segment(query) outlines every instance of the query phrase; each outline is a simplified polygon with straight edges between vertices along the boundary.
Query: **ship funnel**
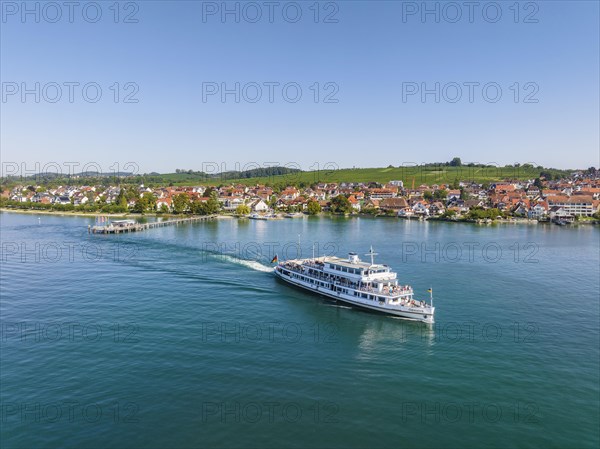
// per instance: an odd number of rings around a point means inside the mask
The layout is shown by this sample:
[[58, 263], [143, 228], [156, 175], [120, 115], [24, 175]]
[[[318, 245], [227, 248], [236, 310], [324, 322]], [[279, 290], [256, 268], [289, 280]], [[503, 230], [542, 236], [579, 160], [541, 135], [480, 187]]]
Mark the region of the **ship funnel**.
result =
[[350, 252], [352, 253], [349, 253], [348, 259], [350, 263], [358, 263], [359, 261], [358, 255], [356, 253]]

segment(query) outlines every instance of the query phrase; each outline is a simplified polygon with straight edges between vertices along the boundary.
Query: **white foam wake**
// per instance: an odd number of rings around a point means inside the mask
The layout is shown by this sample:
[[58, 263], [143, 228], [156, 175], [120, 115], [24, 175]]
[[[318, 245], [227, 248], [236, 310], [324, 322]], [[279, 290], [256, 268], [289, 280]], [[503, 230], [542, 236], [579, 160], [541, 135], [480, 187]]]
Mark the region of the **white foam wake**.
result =
[[259, 262], [255, 261], [242, 259], [230, 256], [224, 256], [224, 260], [225, 259], [234, 263], [245, 266], [254, 270], [264, 272], [272, 272], [274, 269], [274, 267], [267, 266]]

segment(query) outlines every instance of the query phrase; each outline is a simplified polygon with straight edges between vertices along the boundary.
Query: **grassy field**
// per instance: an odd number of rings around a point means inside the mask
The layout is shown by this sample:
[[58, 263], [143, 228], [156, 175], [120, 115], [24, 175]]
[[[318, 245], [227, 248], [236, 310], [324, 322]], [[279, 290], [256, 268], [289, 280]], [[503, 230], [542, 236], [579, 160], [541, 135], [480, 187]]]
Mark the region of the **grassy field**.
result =
[[234, 179], [204, 179], [196, 175], [181, 174], [164, 174], [159, 176], [166, 182], [171, 182], [176, 185], [189, 185], [194, 182], [214, 185], [236, 183], [251, 185], [268, 183], [274, 185], [304, 183], [308, 185], [318, 182], [373, 182], [386, 183], [392, 180], [402, 180], [406, 186], [410, 186], [414, 178], [415, 186], [422, 184], [449, 184], [457, 180], [461, 181], [490, 182], [508, 179], [522, 180], [535, 178], [539, 176], [540, 170], [535, 168], [495, 167], [445, 167], [405, 167], [369, 168], [325, 170], [293, 173], [275, 176]]
[[540, 176], [541, 170], [549, 173], [556, 179], [570, 174], [571, 170], [560, 170], [537, 167], [527, 165], [520, 167], [507, 166], [503, 167], [476, 167], [462, 166], [430, 165], [428, 166], [373, 168], [357, 168], [294, 172], [288, 174], [254, 177], [231, 178], [231, 173], [224, 176], [208, 177], [200, 173], [171, 173], [161, 174], [157, 173], [117, 178], [113, 177], [66, 179], [53, 179], [49, 181], [37, 179], [25, 180], [4, 180], [2, 187], [7, 188], [13, 185], [30, 183], [50, 186], [67, 185], [95, 185], [142, 184], [152, 187], [172, 185], [178, 186], [211, 185], [215, 186], [236, 183], [248, 185], [265, 184], [280, 187], [302, 184], [306, 186], [320, 182], [376, 182], [384, 184], [392, 180], [402, 180], [405, 186], [410, 187], [414, 181], [415, 187], [424, 184], [451, 184], [457, 181], [492, 182], [510, 179], [515, 180], [533, 179]]

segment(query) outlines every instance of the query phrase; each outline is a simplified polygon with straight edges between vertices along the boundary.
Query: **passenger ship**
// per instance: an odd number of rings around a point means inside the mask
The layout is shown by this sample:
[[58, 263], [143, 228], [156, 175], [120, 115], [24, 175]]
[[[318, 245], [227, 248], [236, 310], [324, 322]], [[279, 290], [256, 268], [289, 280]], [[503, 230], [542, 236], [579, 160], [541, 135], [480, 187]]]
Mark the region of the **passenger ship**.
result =
[[309, 259], [298, 259], [279, 262], [274, 271], [277, 276], [287, 282], [297, 286], [351, 305], [408, 319], [421, 321], [433, 324], [434, 312], [432, 292], [430, 288], [430, 302], [413, 299], [413, 289], [408, 285], [399, 285], [397, 275], [389, 266], [374, 263], [375, 254], [372, 248], [367, 255], [371, 257], [371, 263], [361, 261], [356, 253], [349, 253], [348, 259], [327, 256]]

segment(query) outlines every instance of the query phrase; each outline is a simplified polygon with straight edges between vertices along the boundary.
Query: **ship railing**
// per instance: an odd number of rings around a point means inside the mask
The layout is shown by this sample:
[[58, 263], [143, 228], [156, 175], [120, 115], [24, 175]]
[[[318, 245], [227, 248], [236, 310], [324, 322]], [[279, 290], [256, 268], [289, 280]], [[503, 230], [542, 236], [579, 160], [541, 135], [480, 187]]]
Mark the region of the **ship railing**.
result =
[[317, 268], [321, 269], [323, 266], [323, 264], [321, 264], [314, 262], [304, 262], [303, 265], [309, 267]]
[[392, 306], [415, 307], [419, 307], [425, 309], [430, 309], [431, 305], [427, 303], [423, 300], [421, 301], [412, 299], [402, 298], [395, 299], [390, 299], [385, 303]]
[[357, 287], [356, 289], [360, 291], [371, 293], [379, 294], [385, 296], [391, 297], [406, 296], [410, 296], [413, 292], [412, 288], [393, 287], [390, 292], [390, 289], [385, 287], [380, 291], [377, 289], [370, 287]]

